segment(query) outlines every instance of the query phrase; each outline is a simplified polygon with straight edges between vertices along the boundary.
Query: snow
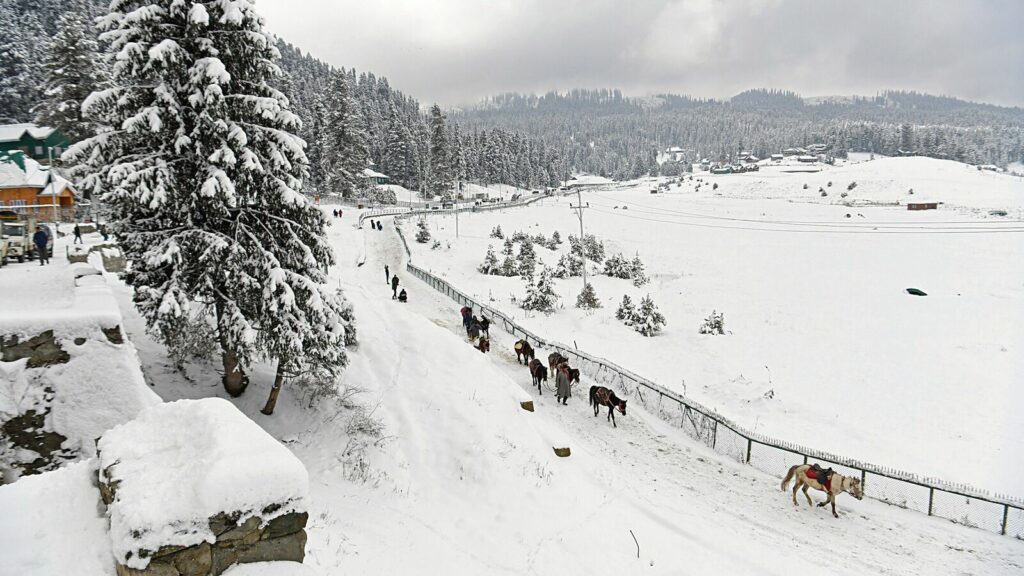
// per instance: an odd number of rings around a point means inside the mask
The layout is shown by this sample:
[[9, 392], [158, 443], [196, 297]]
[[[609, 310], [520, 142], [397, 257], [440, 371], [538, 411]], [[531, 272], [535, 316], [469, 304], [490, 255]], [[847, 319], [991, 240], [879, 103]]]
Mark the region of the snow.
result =
[[[1018, 384], [1024, 343], [1024, 291], [1018, 266], [1024, 255], [1024, 236], [1010, 231], [974, 232], [1020, 225], [987, 216], [988, 208], [1004, 209], [1019, 220], [1024, 214], [1024, 182], [957, 163], [923, 158], [889, 158], [803, 176], [761, 172], [708, 178], [698, 193], [692, 183], [652, 196], [644, 183], [605, 192], [584, 192], [586, 230], [605, 240], [608, 253], [640, 254], [652, 283], [637, 289], [627, 281], [588, 274], [605, 308], [591, 315], [572, 308], [583, 281], [575, 277], [556, 283], [565, 308], [550, 316], [527, 315], [509, 300], [525, 294], [522, 279], [480, 275], [476, 270], [486, 251], [489, 231], [499, 223], [508, 236], [518, 229], [530, 234], [579, 233], [566, 199], [548, 199], [529, 209], [462, 215], [458, 241], [450, 216], [430, 217], [431, 236], [453, 248], [433, 251], [414, 246], [414, 262], [509, 314], [531, 331], [608, 359], [713, 408], [752, 431], [864, 461], [1018, 497], [1024, 496], [1024, 413], [1006, 408], [1024, 403]], [[614, 319], [614, 310], [625, 292], [636, 302], [649, 293], [668, 321], [662, 335], [646, 339]], [[904, 207], [836, 205], [850, 180], [858, 183], [847, 198], [882, 204], [907, 197], [942, 199], [945, 203], [939, 211], [908, 213]], [[724, 313], [726, 335], [712, 338], [698, 334], [699, 325], [714, 310]], [[568, 249], [568, 242], [556, 252], [538, 249], [539, 257], [550, 266]], [[903, 291], [912, 286], [930, 294], [916, 299]], [[816, 190], [830, 180], [834, 183], [825, 199]], [[996, 467], [1009, 473], [989, 474]]]
[[283, 562], [262, 562], [243, 564], [236, 564], [223, 573], [224, 576], [316, 576], [319, 572], [306, 565], [295, 562], [281, 561]]
[[3, 544], [3, 552], [0, 556], [0, 574], [26, 576], [74, 575], [79, 576], [108, 576], [114, 573], [114, 560], [110, 550], [106, 519], [100, 511], [102, 507], [98, 492], [94, 486], [96, 468], [94, 459], [71, 464], [59, 470], [36, 476], [26, 477], [16, 483], [0, 487], [0, 540]]
[[[38, 195], [43, 196], [53, 196], [55, 192], [62, 193], [66, 189], [76, 193], [74, 186], [66, 179], [56, 174], [52, 177], [52, 185], [48, 186], [49, 170], [38, 162], [18, 151], [7, 153], [0, 152], [0, 187], [34, 187], [42, 190]], [[24, 166], [24, 170], [11, 158], [12, 154], [20, 155]]]
[[[106, 483], [118, 483], [114, 502], [109, 506], [111, 539], [114, 553], [119, 562], [138, 569], [144, 568], [149, 560], [139, 556], [140, 549], [154, 551], [165, 545], [191, 546], [204, 541], [213, 543], [216, 538], [209, 528], [208, 519], [221, 512], [242, 512], [241, 520], [256, 515], [267, 521], [282, 514], [306, 510], [309, 484], [306, 470], [290, 451], [267, 434], [226, 400], [209, 398], [200, 400], [181, 400], [152, 407], [133, 420], [108, 431], [99, 442], [99, 465]], [[262, 511], [275, 503], [282, 508], [269, 515]]]
[[54, 132], [54, 128], [44, 127], [40, 127], [31, 123], [22, 123], [18, 124], [10, 124], [0, 125], [0, 142], [5, 142], [20, 141], [26, 132], [34, 139], [43, 140], [50, 136]]

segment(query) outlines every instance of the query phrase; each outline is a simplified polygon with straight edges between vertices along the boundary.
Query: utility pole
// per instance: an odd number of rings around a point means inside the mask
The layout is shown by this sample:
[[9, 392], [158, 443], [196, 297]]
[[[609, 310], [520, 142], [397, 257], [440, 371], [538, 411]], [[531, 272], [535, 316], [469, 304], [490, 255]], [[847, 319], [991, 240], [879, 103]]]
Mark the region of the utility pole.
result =
[[587, 284], [586, 273], [586, 255], [584, 241], [583, 210], [586, 208], [583, 204], [581, 198], [581, 190], [578, 186], [577, 188], [578, 205], [574, 206], [570, 204], [570, 208], [576, 210], [580, 225], [580, 236], [579, 245], [581, 250], [582, 266], [582, 275], [585, 290]]

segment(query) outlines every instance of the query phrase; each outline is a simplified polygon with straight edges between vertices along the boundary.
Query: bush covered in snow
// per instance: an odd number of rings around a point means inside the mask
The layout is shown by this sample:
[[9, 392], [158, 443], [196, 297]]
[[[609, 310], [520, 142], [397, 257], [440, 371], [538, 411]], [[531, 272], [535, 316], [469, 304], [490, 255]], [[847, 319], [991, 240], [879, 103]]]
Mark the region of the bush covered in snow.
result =
[[520, 276], [528, 277], [533, 275], [537, 262], [537, 257], [531, 242], [527, 241], [521, 244], [518, 256], [518, 272]]
[[415, 238], [416, 242], [425, 244], [430, 241], [431, 235], [425, 218], [421, 217], [417, 224], [418, 229], [416, 233]]
[[500, 225], [496, 225], [492, 230], [490, 234], [490, 238], [504, 239], [505, 237]]
[[714, 309], [710, 316], [705, 319], [699, 330], [699, 334], [721, 335], [725, 335], [724, 324], [724, 313], [717, 313]]
[[525, 310], [542, 312], [547, 315], [554, 312], [559, 298], [554, 289], [553, 273], [550, 267], [544, 266], [536, 278], [526, 277], [526, 285], [527, 295], [520, 301], [520, 306]]
[[600, 302], [592, 285], [588, 282], [578, 296], [576, 303], [576, 307], [585, 310], [593, 310], [603, 307]]
[[632, 301], [628, 295], [624, 295], [620, 304], [616, 311], [615, 316], [617, 320], [621, 321], [628, 326], [631, 326], [636, 316], [636, 308]]
[[633, 284], [638, 287], [650, 282], [645, 274], [644, 266], [638, 255], [632, 260], [627, 260], [620, 254], [615, 254], [604, 261], [604, 267], [603, 271], [605, 275], [616, 278], [633, 280]]
[[643, 336], [650, 337], [660, 332], [666, 321], [664, 317], [657, 308], [650, 296], [646, 295], [642, 300], [632, 322], [632, 327]]
[[493, 245], [488, 245], [487, 251], [484, 262], [478, 267], [478, 271], [486, 275], [498, 275], [500, 271], [500, 266], [493, 248]]
[[514, 253], [514, 246], [513, 242], [511, 238], [506, 238], [503, 246], [502, 253], [503, 255], [510, 256]]
[[394, 205], [397, 201], [397, 197], [394, 190], [377, 186], [371, 186], [362, 194], [368, 202], [374, 204]]

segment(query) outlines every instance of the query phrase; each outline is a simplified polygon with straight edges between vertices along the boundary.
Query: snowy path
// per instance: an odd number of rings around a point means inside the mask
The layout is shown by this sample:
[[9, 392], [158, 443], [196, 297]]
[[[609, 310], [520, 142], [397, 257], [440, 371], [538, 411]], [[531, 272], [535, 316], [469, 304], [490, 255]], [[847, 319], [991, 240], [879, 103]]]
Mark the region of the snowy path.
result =
[[[586, 406], [585, 391], [590, 386], [584, 379], [568, 406], [556, 406], [548, 392], [537, 398], [536, 418], [549, 421], [574, 449], [569, 462], [603, 494], [601, 502], [580, 502], [576, 515], [583, 519], [589, 511], [611, 507], [620, 510], [626, 520], [615, 534], [604, 537], [618, 554], [635, 557], [635, 548], [625, 531], [632, 528], [640, 541], [643, 559], [657, 559], [660, 570], [716, 566], [741, 573], [780, 574], [804, 567], [819, 566], [843, 573], [939, 574], [944, 573], [1013, 573], [1024, 568], [1024, 545], [1016, 541], [893, 508], [875, 501], [856, 501], [845, 495], [838, 502], [841, 518], [837, 521], [821, 508], [793, 507], [787, 495], [779, 491], [779, 479], [727, 460], [694, 443], [662, 421], [633, 406], [615, 429]], [[422, 315], [461, 339], [462, 335], [456, 304], [416, 280], [399, 273], [410, 294], [409, 310]], [[384, 263], [404, 263], [404, 252], [388, 221], [384, 232], [354, 232], [365, 234], [367, 261], [364, 274], [381, 277]], [[490, 361], [535, 397], [526, 368], [517, 365], [511, 350], [512, 338], [494, 329]], [[342, 238], [353, 232], [347, 229], [331, 231]], [[384, 285], [380, 286], [381, 298], [389, 295]], [[551, 536], [538, 535], [538, 543]]]

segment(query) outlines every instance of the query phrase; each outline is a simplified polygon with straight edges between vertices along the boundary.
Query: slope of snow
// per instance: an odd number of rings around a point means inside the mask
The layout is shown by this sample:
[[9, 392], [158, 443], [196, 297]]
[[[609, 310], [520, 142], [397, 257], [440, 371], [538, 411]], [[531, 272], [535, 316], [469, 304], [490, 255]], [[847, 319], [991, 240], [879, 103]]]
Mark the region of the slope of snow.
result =
[[[579, 277], [557, 282], [564, 309], [551, 316], [528, 316], [510, 301], [525, 294], [522, 279], [480, 275], [476, 270], [490, 244], [500, 251], [502, 241], [487, 237], [497, 223], [506, 232], [579, 234], [568, 199], [550, 199], [525, 209], [462, 216], [458, 240], [450, 217], [431, 217], [432, 236], [453, 248], [433, 251], [414, 246], [416, 264], [449, 279], [455, 286], [508, 312], [533, 331], [604, 357], [708, 405], [757, 432], [878, 464], [1023, 497], [1024, 413], [1009, 408], [1024, 401], [1018, 382], [1024, 345], [1024, 290], [1018, 265], [1024, 258], [1024, 235], [1011, 232], [953, 234], [937, 232], [952, 227], [1015, 226], [998, 218], [974, 218], [937, 211], [916, 213], [897, 208], [835, 206], [806, 196], [793, 176], [743, 175], [717, 177], [718, 191], [689, 184], [652, 196], [644, 185], [628, 190], [584, 193], [587, 231], [605, 240], [607, 254], [640, 255], [652, 282], [638, 289], [627, 280], [590, 276], [605, 308], [587, 315], [572, 307], [583, 283]], [[1024, 186], [1018, 180], [927, 158], [884, 159], [833, 171], [834, 186], [845, 190], [845, 173], [871, 196], [882, 194], [881, 182], [899, 180], [921, 165], [935, 165], [950, 177], [942, 196], [966, 202], [976, 196], [1012, 211], [1024, 207]], [[637, 301], [649, 292], [669, 322], [663, 335], [646, 339], [613, 318], [623, 293]], [[714, 309], [725, 313], [726, 337], [698, 335], [698, 327]], [[775, 181], [774, 199], [757, 199], [748, 185], [767, 186]], [[566, 242], [558, 253], [538, 248], [539, 257], [550, 266], [569, 248]], [[922, 299], [905, 294], [906, 287], [921, 288], [930, 295]], [[1008, 467], [1010, 474], [993, 476], [988, 470]]]

